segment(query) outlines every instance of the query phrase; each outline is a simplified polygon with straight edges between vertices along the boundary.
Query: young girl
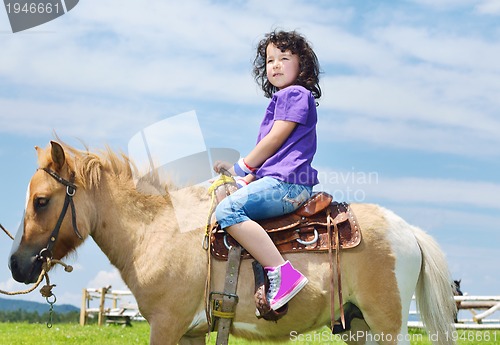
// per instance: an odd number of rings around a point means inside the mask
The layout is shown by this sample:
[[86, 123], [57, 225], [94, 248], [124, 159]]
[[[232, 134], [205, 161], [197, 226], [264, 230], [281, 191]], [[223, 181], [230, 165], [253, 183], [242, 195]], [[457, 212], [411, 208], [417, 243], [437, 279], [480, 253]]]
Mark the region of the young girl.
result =
[[242, 187], [219, 204], [215, 212], [216, 218], [220, 225], [265, 268], [270, 282], [268, 297], [271, 309], [277, 310], [297, 294], [308, 282], [307, 278], [294, 268], [289, 261], [285, 261], [265, 231], [255, 220], [273, 217], [292, 212], [311, 196], [313, 186], [318, 183], [317, 172], [311, 165], [316, 149], [316, 98], [320, 98], [321, 92], [319, 85], [319, 64], [315, 54], [304, 37], [295, 32], [274, 31], [270, 33], [259, 43], [254, 64], [254, 76], [266, 96], [271, 99], [260, 127], [255, 148], [246, 156], [233, 165], [227, 162], [216, 161], [213, 168], [218, 174], [224, 168], [232, 174], [240, 176], [238, 183]]

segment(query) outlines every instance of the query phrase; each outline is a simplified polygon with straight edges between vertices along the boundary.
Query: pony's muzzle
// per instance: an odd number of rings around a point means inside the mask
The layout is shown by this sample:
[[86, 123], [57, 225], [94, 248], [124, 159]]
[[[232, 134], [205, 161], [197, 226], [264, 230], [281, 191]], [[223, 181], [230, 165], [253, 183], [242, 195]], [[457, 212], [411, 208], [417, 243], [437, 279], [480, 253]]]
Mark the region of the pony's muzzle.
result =
[[11, 250], [8, 265], [14, 279], [18, 282], [29, 284], [36, 282], [42, 269], [42, 262], [37, 259], [40, 249], [36, 250], [35, 248], [29, 247], [21, 244], [24, 231], [24, 220], [25, 216], [24, 213], [16, 234]]
[[9, 263], [9, 267], [11, 271], [13, 279], [17, 281], [22, 283], [29, 284], [36, 282], [42, 268], [42, 261], [37, 260], [37, 256], [25, 256], [20, 253], [16, 252], [10, 256]]

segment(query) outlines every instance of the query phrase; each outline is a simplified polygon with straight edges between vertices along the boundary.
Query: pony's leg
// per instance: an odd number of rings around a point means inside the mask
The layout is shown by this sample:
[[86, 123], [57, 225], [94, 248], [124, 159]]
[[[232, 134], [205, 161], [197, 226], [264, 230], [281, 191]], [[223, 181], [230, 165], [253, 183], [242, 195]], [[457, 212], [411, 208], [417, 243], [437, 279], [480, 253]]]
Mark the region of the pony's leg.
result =
[[379, 276], [375, 277], [370, 288], [371, 290], [369, 294], [365, 292], [359, 295], [358, 306], [362, 312], [371, 334], [367, 338], [371, 338], [381, 344], [410, 344], [407, 329], [407, 323], [412, 296], [419, 276], [421, 264], [421, 253], [417, 242], [408, 224], [391, 212], [385, 209], [385, 216], [388, 226], [385, 236], [390, 247], [391, 257], [395, 259], [391, 264], [392, 268], [386, 267], [386, 270], [380, 270]]
[[344, 342], [349, 345], [358, 345], [373, 344], [366, 341], [366, 336], [370, 330], [368, 326], [364, 320], [360, 319], [353, 319], [351, 322], [351, 329], [348, 331], [339, 335]]
[[341, 339], [348, 345], [367, 345], [390, 344], [410, 344], [409, 342], [407, 343], [400, 341], [405, 339], [407, 337], [402, 337], [400, 336], [393, 339], [393, 335], [388, 335], [384, 333], [372, 333], [370, 328], [364, 320], [358, 319], [354, 319], [351, 323], [351, 330], [347, 332], [340, 335]]
[[396, 258], [395, 274], [401, 301], [401, 328], [398, 336], [398, 340], [397, 344], [410, 344], [407, 325], [408, 321], [410, 307], [412, 299], [419, 276], [422, 263], [422, 257], [419, 245], [411, 230], [411, 226], [403, 220], [391, 212], [387, 211], [385, 217], [391, 225], [392, 231], [388, 231], [388, 238], [391, 244], [392, 249]]
[[[368, 307], [360, 308], [362, 311], [371, 334], [368, 338], [374, 338], [378, 344], [396, 344], [400, 345], [405, 344], [410, 344], [408, 337], [407, 323], [410, 303], [411, 303], [411, 294], [406, 293], [401, 294], [400, 301], [384, 300], [379, 301], [379, 303], [373, 303]], [[400, 317], [398, 318], [391, 318], [390, 316], [396, 314], [396, 310]]]
[[[162, 315], [162, 317], [159, 317], [150, 322], [150, 345], [175, 345], [182, 342], [182, 338], [185, 332], [186, 328], [179, 324], [175, 317], [168, 315]], [[192, 344], [198, 344], [197, 342]]]
[[363, 344], [365, 340], [385, 345], [408, 344], [406, 337], [407, 329], [407, 320], [411, 298], [419, 275], [421, 262], [421, 255], [419, 247], [409, 225], [391, 212], [387, 210], [364, 205], [357, 205], [354, 210], [364, 231], [364, 239], [359, 246], [343, 253], [343, 274], [347, 286], [351, 287], [351, 302], [357, 306], [362, 312], [367, 327], [356, 320], [358, 327], [354, 331], [361, 331], [353, 342]]

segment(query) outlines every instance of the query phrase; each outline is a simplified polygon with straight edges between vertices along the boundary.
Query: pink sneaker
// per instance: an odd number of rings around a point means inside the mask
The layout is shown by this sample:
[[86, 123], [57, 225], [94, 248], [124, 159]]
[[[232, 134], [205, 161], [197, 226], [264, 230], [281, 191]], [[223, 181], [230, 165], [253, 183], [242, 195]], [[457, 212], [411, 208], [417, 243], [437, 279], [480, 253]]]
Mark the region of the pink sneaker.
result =
[[265, 269], [267, 273], [269, 281], [269, 290], [267, 296], [271, 309], [276, 310], [280, 308], [290, 300], [308, 283], [308, 279], [295, 269], [289, 261], [287, 261], [283, 264], [276, 267], [266, 267]]

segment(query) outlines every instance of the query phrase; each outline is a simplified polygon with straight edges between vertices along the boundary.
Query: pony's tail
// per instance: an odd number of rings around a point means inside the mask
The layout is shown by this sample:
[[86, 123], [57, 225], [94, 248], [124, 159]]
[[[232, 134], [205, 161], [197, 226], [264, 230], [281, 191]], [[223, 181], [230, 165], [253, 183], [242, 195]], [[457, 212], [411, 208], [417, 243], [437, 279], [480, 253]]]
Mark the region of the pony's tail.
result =
[[454, 334], [455, 328], [453, 322], [456, 311], [456, 305], [453, 296], [453, 282], [450, 276], [446, 259], [443, 253], [434, 239], [423, 231], [413, 226], [413, 231], [416, 238], [422, 254], [422, 265], [415, 292], [417, 305], [422, 320], [434, 344], [445, 345], [455, 345]]

